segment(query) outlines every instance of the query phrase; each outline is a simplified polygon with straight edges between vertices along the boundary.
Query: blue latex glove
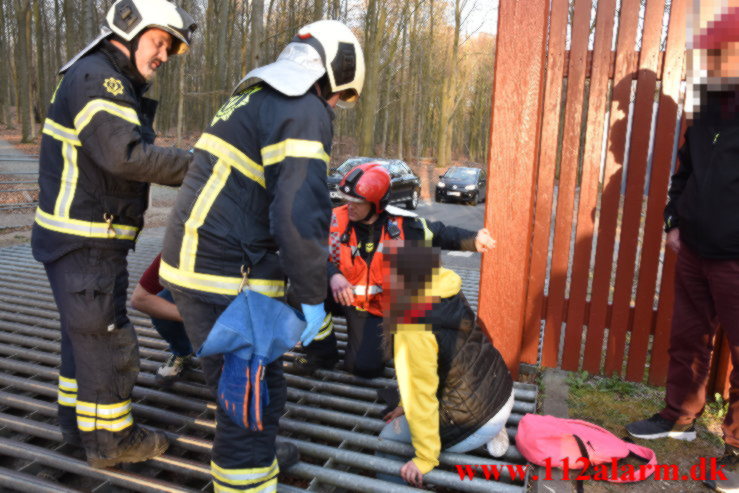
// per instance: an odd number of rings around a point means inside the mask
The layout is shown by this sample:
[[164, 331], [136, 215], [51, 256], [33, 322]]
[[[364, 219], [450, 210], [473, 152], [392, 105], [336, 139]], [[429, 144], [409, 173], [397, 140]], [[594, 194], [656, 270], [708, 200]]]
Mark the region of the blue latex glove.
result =
[[323, 303], [313, 305], [301, 304], [301, 307], [306, 320], [306, 327], [301, 334], [300, 341], [304, 347], [310, 344], [319, 332], [323, 324], [326, 314]]

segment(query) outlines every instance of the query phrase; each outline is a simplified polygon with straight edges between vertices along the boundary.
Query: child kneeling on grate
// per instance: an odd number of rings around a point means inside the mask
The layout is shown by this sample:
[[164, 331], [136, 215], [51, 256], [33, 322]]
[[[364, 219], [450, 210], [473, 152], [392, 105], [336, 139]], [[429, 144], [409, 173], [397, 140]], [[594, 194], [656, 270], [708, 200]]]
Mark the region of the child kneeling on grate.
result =
[[[501, 457], [510, 445], [505, 426], [514, 403], [512, 378], [502, 357], [476, 321], [476, 317], [461, 290], [461, 278], [454, 272], [440, 266], [440, 250], [418, 242], [396, 242], [388, 248], [385, 275], [390, 277], [390, 307], [384, 318], [384, 339], [387, 350], [393, 355], [401, 402], [399, 406], [385, 416], [387, 423], [380, 435], [381, 439], [412, 443], [416, 455], [404, 465], [400, 471], [402, 479], [415, 486], [422, 486], [423, 476], [438, 465], [441, 450], [459, 453], [467, 452], [486, 445], [492, 456]], [[398, 477], [382, 477], [387, 480], [398, 481]]]

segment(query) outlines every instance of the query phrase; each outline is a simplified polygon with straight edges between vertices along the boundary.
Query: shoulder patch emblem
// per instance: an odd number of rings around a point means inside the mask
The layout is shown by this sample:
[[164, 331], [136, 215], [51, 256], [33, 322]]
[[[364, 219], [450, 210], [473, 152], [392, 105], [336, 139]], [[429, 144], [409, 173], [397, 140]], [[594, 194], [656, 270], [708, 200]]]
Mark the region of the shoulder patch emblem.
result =
[[122, 84], [120, 80], [111, 77], [104, 81], [103, 86], [106, 90], [108, 92], [115, 96], [121, 95], [125, 92]]

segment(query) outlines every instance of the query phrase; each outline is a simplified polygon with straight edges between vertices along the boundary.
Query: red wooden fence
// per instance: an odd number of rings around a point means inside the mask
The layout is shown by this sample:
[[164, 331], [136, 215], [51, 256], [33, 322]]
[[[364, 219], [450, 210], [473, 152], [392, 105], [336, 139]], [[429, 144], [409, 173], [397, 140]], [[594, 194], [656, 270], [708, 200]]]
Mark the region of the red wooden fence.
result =
[[[684, 95], [687, 0], [622, 0], [619, 11], [616, 0], [500, 0], [499, 22], [493, 102], [486, 223], [498, 239], [497, 250], [484, 256], [480, 290], [480, 317], [515, 372], [519, 362], [620, 376], [629, 380], [663, 384], [666, 376], [668, 339], [673, 299], [674, 255], [663, 248], [662, 215], [675, 156], [676, 133], [682, 134], [679, 109]], [[726, 380], [728, 364], [725, 353], [719, 353], [714, 378], [719, 389]]]

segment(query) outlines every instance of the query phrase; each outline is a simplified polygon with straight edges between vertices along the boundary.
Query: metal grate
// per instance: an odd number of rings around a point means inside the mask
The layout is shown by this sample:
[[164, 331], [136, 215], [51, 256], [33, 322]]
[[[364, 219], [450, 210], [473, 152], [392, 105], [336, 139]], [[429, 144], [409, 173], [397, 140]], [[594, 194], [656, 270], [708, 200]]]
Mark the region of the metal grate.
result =
[[[210, 491], [209, 452], [214, 430], [214, 408], [199, 371], [189, 372], [187, 382], [176, 383], [170, 391], [160, 391], [155, 383], [154, 372], [167, 357], [167, 345], [152, 328], [147, 317], [131, 309], [130, 316], [139, 334], [141, 370], [133, 395], [134, 413], [139, 423], [167, 431], [173, 443], [165, 456], [142, 464], [127, 465], [119, 469], [98, 470], [88, 467], [81, 450], [63, 443], [55, 424], [59, 343], [58, 314], [42, 266], [34, 261], [28, 245], [0, 249], [0, 483], [3, 489], [45, 492], [76, 491], [112, 492], [129, 491], [153, 492]], [[413, 455], [411, 446], [376, 438], [385, 423], [380, 417], [384, 405], [377, 400], [376, 388], [394, 385], [392, 369], [387, 368], [383, 379], [365, 380], [341, 371], [318, 371], [311, 379], [291, 374], [290, 365], [296, 354], [287, 353], [288, 402], [281, 423], [281, 439], [295, 443], [301, 451], [301, 463], [280, 474], [279, 492], [318, 491], [404, 492], [420, 490], [375, 479], [376, 472], [397, 474], [402, 462], [375, 456], [376, 450], [406, 456]], [[521, 480], [513, 481], [504, 467], [499, 481], [459, 479], [455, 464], [521, 464], [525, 462], [513, 445], [504, 458], [495, 461], [480, 449], [471, 454], [442, 453], [440, 467], [425, 476], [425, 482], [437, 491], [522, 492], [525, 487]], [[128, 258], [133, 285], [161, 247], [161, 229], [145, 236]], [[514, 440], [516, 425], [524, 413], [535, 411], [536, 386], [516, 383], [514, 411], [506, 427]], [[478, 275], [474, 270], [458, 270], [471, 303], [476, 306]], [[337, 323], [340, 352], [346, 344], [345, 325], [338, 319]]]

